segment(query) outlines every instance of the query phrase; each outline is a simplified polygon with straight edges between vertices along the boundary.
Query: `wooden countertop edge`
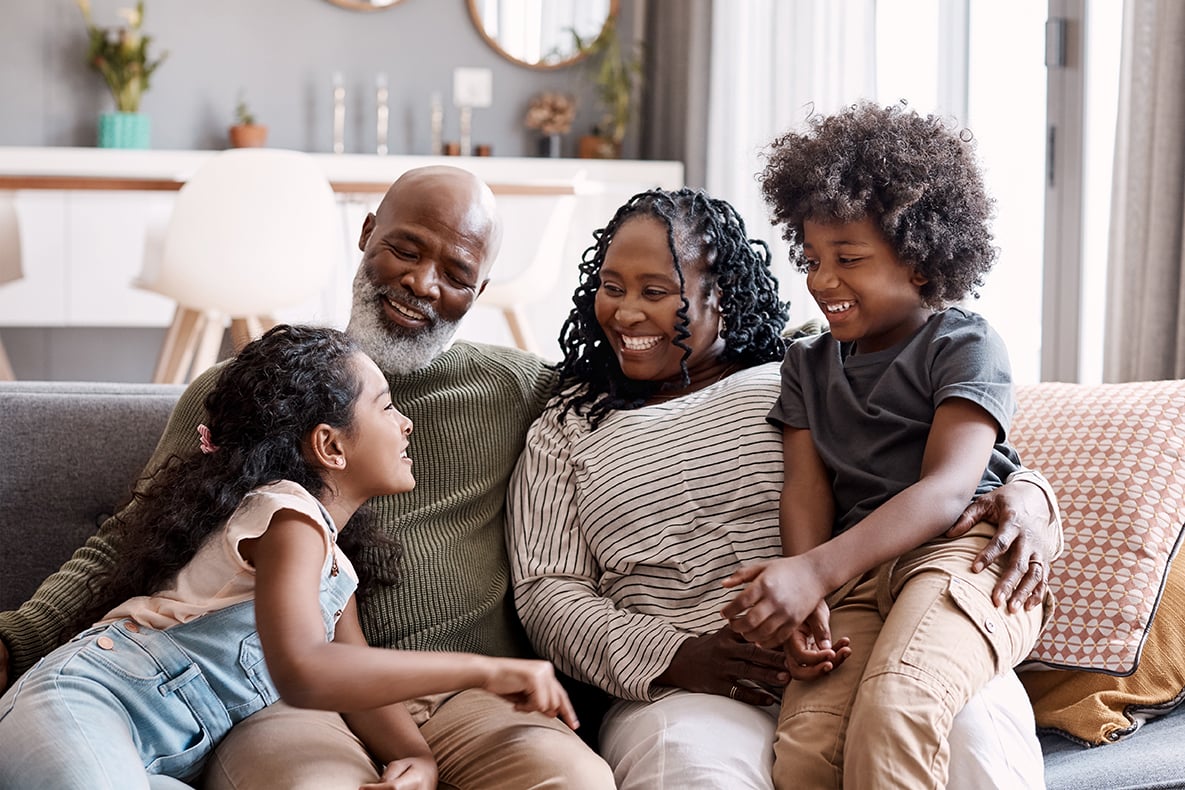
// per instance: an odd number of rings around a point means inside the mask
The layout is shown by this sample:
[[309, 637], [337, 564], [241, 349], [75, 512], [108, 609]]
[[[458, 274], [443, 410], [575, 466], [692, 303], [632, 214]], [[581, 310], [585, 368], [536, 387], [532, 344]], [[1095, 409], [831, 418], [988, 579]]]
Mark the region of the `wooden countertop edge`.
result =
[[[83, 190], [106, 191], [178, 191], [185, 183], [179, 180], [96, 176], [0, 176], [0, 190]], [[491, 190], [497, 195], [575, 195], [575, 186], [565, 184], [489, 183]], [[330, 181], [335, 192], [341, 194], [385, 194], [390, 182]]]

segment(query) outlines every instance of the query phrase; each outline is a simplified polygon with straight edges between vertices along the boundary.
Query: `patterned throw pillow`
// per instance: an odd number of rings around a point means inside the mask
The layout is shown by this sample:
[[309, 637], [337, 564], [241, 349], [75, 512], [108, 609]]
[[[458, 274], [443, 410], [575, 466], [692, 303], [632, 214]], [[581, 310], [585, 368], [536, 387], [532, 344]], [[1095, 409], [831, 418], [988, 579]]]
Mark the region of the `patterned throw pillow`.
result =
[[1135, 670], [1164, 587], [1167, 568], [1178, 547], [1185, 518], [1185, 380], [1095, 385], [1048, 383], [1016, 387], [1019, 407], [1010, 435], [1026, 467], [1040, 471], [1051, 483], [1062, 510], [1065, 550], [1051, 565], [1050, 582], [1058, 606], [1028, 659], [1054, 667], [1127, 675]]

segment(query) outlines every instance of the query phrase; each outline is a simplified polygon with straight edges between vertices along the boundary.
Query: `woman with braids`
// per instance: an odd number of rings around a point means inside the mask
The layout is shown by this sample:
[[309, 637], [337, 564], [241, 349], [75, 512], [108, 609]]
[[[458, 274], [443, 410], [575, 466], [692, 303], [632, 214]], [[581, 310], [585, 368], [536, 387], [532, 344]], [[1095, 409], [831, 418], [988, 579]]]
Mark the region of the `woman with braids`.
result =
[[474, 686], [577, 725], [570, 704], [549, 663], [463, 654], [369, 648], [358, 621], [354, 590], [395, 581], [396, 548], [369, 523], [363, 503], [372, 496], [410, 491], [415, 485], [407, 450], [412, 424], [393, 406], [386, 378], [347, 336], [337, 330], [280, 326], [244, 348], [223, 370], [206, 403], [210, 427], [200, 426], [192, 455], [173, 460], [139, 486], [121, 521], [121, 562], [107, 577], [94, 579], [96, 625], [44, 658], [0, 699], [0, 788], [164, 788], [197, 779], [214, 747], [233, 724], [280, 700], [294, 706], [340, 711], [379, 765], [379, 788], [435, 788], [438, 773], [432, 754], [401, 700]]
[[[727, 579], [728, 588], [745, 587], [722, 611], [734, 630], [756, 645], [785, 646], [792, 681], [784, 694], [775, 749], [775, 788], [939, 788], [947, 786], [951, 720], [978, 690], [1025, 659], [1036, 641], [1049, 606], [1008, 607], [993, 599], [999, 567], [972, 574], [972, 566], [996, 530], [982, 523], [952, 538], [948, 528], [971, 500], [1002, 485], [1021, 464], [1006, 435], [1016, 407], [1006, 346], [983, 317], [956, 305], [974, 292], [996, 257], [989, 226], [991, 210], [969, 137], [938, 116], [922, 116], [905, 107], [860, 103], [829, 117], [812, 117], [803, 131], [790, 133], [774, 142], [763, 177], [763, 190], [830, 330], [790, 346], [782, 367], [782, 391], [768, 418], [782, 431], [787, 474], [781, 500], [782, 558], [747, 564]], [[1039, 776], [1000, 782], [1009, 787], [1044, 787]], [[831, 633], [842, 635], [847, 661], [837, 662]]]
[[[564, 672], [614, 697], [600, 732], [601, 749], [623, 790], [769, 788], [778, 701], [789, 676], [783, 650], [757, 647], [721, 624], [720, 611], [735, 595], [721, 584], [740, 565], [780, 556], [779, 499], [784, 477], [781, 431], [765, 419], [779, 392], [786, 306], [779, 300], [765, 244], [748, 239], [742, 219], [728, 203], [687, 189], [640, 193], [622, 206], [585, 254], [573, 309], [560, 335], [564, 353], [555, 397], [530, 431], [508, 498], [508, 530], [516, 605], [536, 650]], [[963, 788], [991, 787], [991, 774], [1023, 744], [1036, 743], [1024, 690], [1014, 677], [990, 685], [956, 720], [955, 734], [974, 746], [956, 750], [954, 768]], [[1039, 487], [1018, 481], [981, 500], [972, 516], [1001, 522], [1001, 545], [987, 560], [1045, 530], [1050, 514]], [[1004, 593], [1023, 603], [1034, 589], [1029, 586]]]

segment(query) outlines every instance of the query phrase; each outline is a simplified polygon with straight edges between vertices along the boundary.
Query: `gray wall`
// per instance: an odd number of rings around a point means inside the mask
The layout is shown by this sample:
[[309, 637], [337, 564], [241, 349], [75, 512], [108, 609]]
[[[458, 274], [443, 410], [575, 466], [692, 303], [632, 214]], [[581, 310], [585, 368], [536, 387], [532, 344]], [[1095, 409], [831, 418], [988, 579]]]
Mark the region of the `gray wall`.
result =
[[[431, 93], [440, 91], [446, 104], [444, 139], [459, 139], [457, 114], [450, 105], [454, 66], [486, 67], [493, 71], [494, 107], [474, 110], [474, 143], [491, 143], [494, 155], [535, 155], [536, 141], [521, 123], [528, 101], [538, 90], [561, 89], [578, 95], [579, 109], [574, 132], [566, 142], [565, 155], [575, 155], [575, 135], [587, 131], [598, 117], [587, 72], [578, 66], [551, 71], [534, 70], [506, 61], [487, 46], [471, 22], [465, 0], [409, 0], [377, 13], [350, 11], [320, 0], [146, 0], [144, 31], [154, 36], [152, 54], [168, 50], [168, 59], [156, 73], [140, 109], [151, 116], [153, 149], [224, 149], [237, 95], [242, 89], [260, 122], [269, 125], [269, 146], [324, 152], [332, 149], [332, 76], [341, 71], [347, 88], [346, 152], [375, 152], [375, 76], [385, 71], [390, 87], [390, 154], [429, 154], [429, 109]], [[0, 146], [94, 146], [98, 113], [114, 108], [104, 82], [84, 62], [86, 41], [83, 20], [74, 0], [0, 0]], [[621, 0], [621, 31], [626, 40], [640, 33], [641, 0]], [[92, 0], [95, 23], [116, 25], [118, 8], [133, 5], [135, 0]], [[627, 156], [637, 151], [636, 128], [625, 146]]]

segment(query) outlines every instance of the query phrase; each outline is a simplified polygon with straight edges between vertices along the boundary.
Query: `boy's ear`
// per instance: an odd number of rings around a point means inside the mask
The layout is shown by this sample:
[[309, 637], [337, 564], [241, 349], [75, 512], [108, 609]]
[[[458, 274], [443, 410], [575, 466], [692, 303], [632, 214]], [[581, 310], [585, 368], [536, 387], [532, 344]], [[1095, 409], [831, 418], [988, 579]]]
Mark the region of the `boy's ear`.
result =
[[919, 288], [929, 282], [928, 278], [915, 269], [911, 276], [911, 283]]
[[309, 438], [310, 451], [316, 463], [328, 469], [342, 469], [346, 466], [345, 448], [341, 431], [327, 424], [321, 423], [314, 428]]

